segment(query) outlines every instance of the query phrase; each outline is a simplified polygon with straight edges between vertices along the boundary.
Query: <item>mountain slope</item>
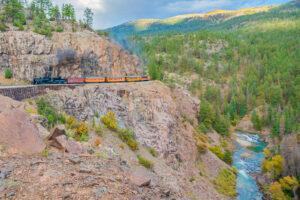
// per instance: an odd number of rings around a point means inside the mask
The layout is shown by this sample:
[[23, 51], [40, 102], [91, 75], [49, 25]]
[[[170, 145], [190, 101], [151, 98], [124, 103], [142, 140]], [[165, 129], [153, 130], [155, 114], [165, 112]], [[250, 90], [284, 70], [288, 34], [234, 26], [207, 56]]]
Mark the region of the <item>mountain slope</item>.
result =
[[[130, 46], [127, 40], [129, 35], [139, 35], [154, 34], [175, 32], [179, 32], [184, 33], [197, 31], [203, 29], [215, 30], [234, 29], [249, 24], [249, 22], [255, 23], [257, 21], [261, 19], [267, 19], [280, 17], [279, 14], [284, 16], [288, 16], [293, 14], [293, 10], [300, 7], [299, 1], [294, 1], [281, 6], [267, 6], [263, 7], [251, 8], [242, 9], [237, 11], [233, 11], [217, 10], [209, 13], [201, 14], [194, 14], [182, 15], [162, 20], [150, 19], [144, 19], [131, 22], [107, 29], [110, 33], [111, 38], [112, 38], [126, 47]], [[287, 9], [290, 12], [286, 12]]]

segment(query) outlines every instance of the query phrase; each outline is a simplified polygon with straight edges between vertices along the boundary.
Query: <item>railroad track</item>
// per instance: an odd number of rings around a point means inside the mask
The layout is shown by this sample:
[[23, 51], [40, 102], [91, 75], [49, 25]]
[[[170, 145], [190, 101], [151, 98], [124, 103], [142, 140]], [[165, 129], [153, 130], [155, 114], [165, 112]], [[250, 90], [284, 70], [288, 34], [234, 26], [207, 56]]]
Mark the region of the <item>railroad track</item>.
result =
[[134, 83], [138, 83], [151, 82], [151, 80], [147, 81], [143, 81], [131, 82], [111, 82], [95, 83], [91, 83], [75, 84], [41, 84], [35, 85], [31, 84], [25, 85], [0, 85], [0, 89], [15, 88], [20, 88], [37, 87], [42, 87], [59, 86], [75, 86], [90, 85], [94, 85], [111, 84], [123, 84]]

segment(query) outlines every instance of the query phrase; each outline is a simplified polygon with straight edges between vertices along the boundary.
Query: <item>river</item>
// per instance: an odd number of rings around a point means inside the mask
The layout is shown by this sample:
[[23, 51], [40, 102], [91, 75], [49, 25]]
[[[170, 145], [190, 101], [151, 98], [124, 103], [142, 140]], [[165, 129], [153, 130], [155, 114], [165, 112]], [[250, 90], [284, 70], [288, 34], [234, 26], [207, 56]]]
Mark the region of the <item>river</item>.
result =
[[[236, 189], [238, 193], [237, 200], [261, 200], [263, 196], [258, 187], [254, 179], [251, 175], [252, 174], [261, 172], [261, 162], [264, 157], [263, 150], [265, 147], [265, 143], [259, 142], [260, 136], [253, 134], [247, 134], [237, 131], [236, 130], [237, 138], [235, 143], [236, 147], [236, 151], [234, 152], [233, 159], [234, 159], [233, 166], [238, 169], [238, 173], [236, 183]], [[251, 150], [245, 146], [252, 144]]]

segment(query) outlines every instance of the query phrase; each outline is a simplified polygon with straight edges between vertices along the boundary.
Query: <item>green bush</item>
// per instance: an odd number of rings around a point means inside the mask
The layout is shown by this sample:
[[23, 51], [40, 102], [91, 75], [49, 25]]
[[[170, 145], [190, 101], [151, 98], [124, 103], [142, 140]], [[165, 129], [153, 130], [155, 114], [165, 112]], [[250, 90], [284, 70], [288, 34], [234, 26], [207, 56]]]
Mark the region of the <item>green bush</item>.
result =
[[24, 31], [24, 28], [22, 24], [19, 24], [19, 28], [18, 26], [19, 30], [20, 31]]
[[216, 145], [213, 147], [209, 147], [209, 150], [217, 156], [218, 158], [231, 165], [233, 161], [233, 153], [228, 149], [227, 148], [223, 154], [223, 152], [220, 147], [221, 146]]
[[137, 158], [138, 158], [140, 164], [144, 166], [145, 168], [149, 169], [153, 169], [154, 165], [155, 164], [151, 161], [145, 158], [144, 158], [139, 154], [137, 154]]
[[138, 144], [136, 140], [136, 135], [134, 131], [128, 127], [124, 130], [125, 129], [118, 130], [119, 134], [118, 134], [120, 138], [123, 142], [127, 142], [126, 143], [130, 148], [130, 149], [134, 151], [137, 150], [138, 150]]
[[60, 25], [56, 27], [55, 31], [58, 32], [63, 32], [64, 30], [64, 28]]
[[150, 153], [153, 157], [157, 157], [157, 154], [154, 148], [150, 148], [149, 153], [150, 151]]
[[224, 168], [222, 169], [221, 169], [218, 176], [214, 182], [217, 190], [221, 193], [232, 198], [233, 198], [237, 195], [236, 188], [236, 175], [230, 170]]
[[10, 68], [6, 68], [5, 75], [6, 80], [7, 79], [11, 79], [12, 78], [12, 74]]
[[36, 102], [38, 109], [38, 114], [39, 114], [47, 118], [48, 122], [48, 127], [49, 129], [53, 127], [57, 124], [64, 124], [66, 123], [66, 119], [64, 115], [62, 114], [58, 114], [56, 110], [54, 109], [50, 103], [50, 102], [44, 100], [44, 98], [41, 98], [40, 100]]
[[14, 20], [13, 25], [14, 26], [19, 27], [20, 23], [21, 25], [20, 21], [16, 20]]

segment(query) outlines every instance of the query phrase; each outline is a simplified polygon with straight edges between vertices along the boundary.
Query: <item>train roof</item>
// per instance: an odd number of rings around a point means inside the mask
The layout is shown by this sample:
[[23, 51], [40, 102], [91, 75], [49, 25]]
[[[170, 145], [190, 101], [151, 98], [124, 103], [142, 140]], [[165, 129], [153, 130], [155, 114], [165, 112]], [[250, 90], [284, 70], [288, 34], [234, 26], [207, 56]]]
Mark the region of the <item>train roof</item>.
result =
[[100, 77], [92, 76], [91, 76], [89, 77], [84, 77], [87, 78], [106, 78], [101, 76]]
[[142, 76], [137, 76], [139, 75], [135, 76], [124, 76], [127, 78], [131, 78], [140, 77]]

